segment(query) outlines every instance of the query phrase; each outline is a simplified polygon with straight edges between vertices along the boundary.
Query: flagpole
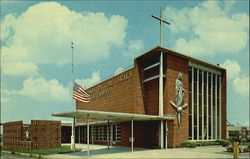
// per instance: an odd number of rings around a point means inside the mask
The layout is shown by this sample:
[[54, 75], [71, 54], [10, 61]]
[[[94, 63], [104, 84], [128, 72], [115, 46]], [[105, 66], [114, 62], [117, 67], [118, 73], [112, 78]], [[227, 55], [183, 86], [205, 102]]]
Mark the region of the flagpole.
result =
[[[75, 118], [73, 118], [72, 128], [71, 143], [71, 150], [72, 148], [75, 152]], [[73, 70], [74, 72], [73, 65], [74, 67], [73, 62], [73, 51], [74, 47], [73, 46], [73, 42], [71, 42], [72, 57], [71, 60], [72, 58], [71, 64], [72, 62], [71, 69], [71, 74], [72, 88], [72, 95], [73, 93], [74, 82], [73, 77], [74, 79], [73, 74]], [[74, 111], [75, 108], [74, 104], [74, 100], [72, 97], [72, 105]]]

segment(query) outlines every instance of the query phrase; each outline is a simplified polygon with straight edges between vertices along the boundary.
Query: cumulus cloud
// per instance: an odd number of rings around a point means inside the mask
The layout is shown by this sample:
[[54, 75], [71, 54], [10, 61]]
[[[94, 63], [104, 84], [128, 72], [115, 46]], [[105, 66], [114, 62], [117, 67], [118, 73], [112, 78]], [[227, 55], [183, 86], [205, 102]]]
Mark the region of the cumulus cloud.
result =
[[123, 50], [123, 55], [126, 57], [130, 58], [134, 58], [136, 55], [142, 51], [144, 47], [143, 42], [142, 40], [131, 40], [128, 42], [128, 46], [124, 52]]
[[242, 96], [249, 97], [249, 81], [250, 83], [249, 79], [249, 75], [248, 77], [242, 77], [244, 78], [239, 77], [235, 78], [233, 82], [233, 87], [236, 92], [237, 93]]
[[5, 63], [4, 66], [3, 72], [4, 74], [15, 75], [21, 75], [30, 76], [30, 75], [32, 76], [40, 74], [38, 72], [38, 68], [36, 64], [29, 62], [11, 62], [9, 63]]
[[216, 54], [223, 54], [227, 53], [232, 54], [236, 54], [243, 49], [246, 45], [248, 41], [249, 20], [249, 16], [245, 13], [240, 13], [230, 14], [229, 10], [230, 11], [233, 7], [233, 3], [227, 3], [222, 8], [217, 1], [206, 1], [201, 3], [197, 6], [193, 8], [189, 8], [177, 9], [169, 7], [165, 8], [165, 13], [168, 18], [172, 22], [170, 26], [170, 31], [173, 33], [188, 33], [193, 35], [189, 38], [179, 38], [175, 43], [174, 49], [190, 55], [197, 56], [213, 56]]
[[[68, 8], [67, 7], [56, 2], [42, 2], [35, 5], [31, 6], [24, 12], [21, 15], [7, 14], [1, 22], [1, 41], [3, 41], [5, 45], [1, 48], [2, 56], [2, 65], [3, 73], [13, 75], [33, 75], [38, 73], [38, 64], [54, 63], [60, 65], [69, 63], [71, 58], [70, 42], [74, 41], [75, 51], [75, 61], [76, 63], [92, 61], [108, 57], [111, 46], [115, 46], [119, 47], [123, 45], [126, 33], [127, 21], [124, 17], [117, 15], [107, 16], [101, 12], [96, 13], [90, 12], [86, 12], [82, 13], [73, 11]], [[19, 70], [17, 66], [21, 66]]]
[[125, 69], [120, 67], [116, 69], [114, 73], [114, 75], [116, 75], [120, 73]]
[[10, 100], [10, 98], [5, 97], [1, 96], [1, 100], [0, 103], [4, 103]]
[[231, 60], [227, 59], [227, 61], [226, 59], [222, 65], [221, 63], [221, 66], [227, 69], [227, 76], [230, 80], [231, 79], [238, 77], [241, 70], [241, 68], [237, 61], [233, 60]]
[[76, 79], [75, 81], [83, 87], [86, 88], [88, 88], [96, 84], [101, 81], [100, 75], [100, 71], [94, 71], [91, 76], [90, 78], [82, 79]]
[[23, 87], [19, 92], [18, 90], [18, 94], [25, 96], [41, 101], [48, 101], [63, 102], [68, 101], [71, 99], [69, 93], [69, 89], [60, 84], [58, 80], [54, 79], [49, 80], [42, 78], [27, 78], [23, 83]]
[[243, 122], [243, 126], [250, 126], [250, 123], [248, 119], [247, 121]]

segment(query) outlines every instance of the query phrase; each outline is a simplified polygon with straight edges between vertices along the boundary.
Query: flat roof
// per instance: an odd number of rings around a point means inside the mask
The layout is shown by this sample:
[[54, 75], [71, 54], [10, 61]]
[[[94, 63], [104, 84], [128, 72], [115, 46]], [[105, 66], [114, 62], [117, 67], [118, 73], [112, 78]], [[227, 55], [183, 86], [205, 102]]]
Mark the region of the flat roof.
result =
[[158, 120], [174, 120], [174, 115], [169, 115], [161, 116], [155, 115], [137, 114], [130, 113], [112, 112], [101, 111], [89, 110], [75, 110], [77, 111], [73, 111], [58, 113], [53, 113], [52, 116], [59, 117], [78, 118], [87, 119], [89, 115], [89, 119], [109, 120], [116, 121], [129, 121], [133, 119], [133, 120], [138, 121]]
[[137, 59], [141, 57], [147, 56], [147, 55], [151, 53], [149, 52], [155, 52], [162, 51], [166, 53], [167, 53], [180, 57], [187, 59], [191, 61], [192, 61], [203, 64], [203, 65], [216, 69], [220, 70], [225, 71], [226, 69], [220, 66], [215, 65], [201, 60], [199, 60], [190, 56], [188, 56], [186, 55], [173, 50], [165, 48], [160, 46], [157, 46], [152, 49], [148, 51], [147, 51], [140, 55], [134, 58]]

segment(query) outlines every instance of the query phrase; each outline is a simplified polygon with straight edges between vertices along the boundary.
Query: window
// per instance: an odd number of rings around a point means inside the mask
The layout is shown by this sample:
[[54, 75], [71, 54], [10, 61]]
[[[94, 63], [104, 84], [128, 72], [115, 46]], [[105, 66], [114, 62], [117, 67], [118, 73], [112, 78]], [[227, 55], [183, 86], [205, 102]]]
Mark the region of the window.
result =
[[207, 71], [203, 70], [199, 68], [190, 67], [189, 70], [189, 140], [211, 140], [220, 139], [221, 116], [220, 115], [221, 109], [220, 111], [221, 101], [221, 76], [217, 74]]
[[[90, 140], [97, 141], [107, 141], [107, 137], [109, 140], [111, 136], [111, 124], [108, 128], [107, 125], [98, 125], [96, 126], [91, 126], [90, 129]], [[120, 124], [118, 125], [113, 125], [112, 133], [113, 137], [113, 141], [121, 141], [121, 126]], [[87, 126], [83, 127], [83, 139], [86, 140], [87, 140], [87, 127], [85, 127]]]

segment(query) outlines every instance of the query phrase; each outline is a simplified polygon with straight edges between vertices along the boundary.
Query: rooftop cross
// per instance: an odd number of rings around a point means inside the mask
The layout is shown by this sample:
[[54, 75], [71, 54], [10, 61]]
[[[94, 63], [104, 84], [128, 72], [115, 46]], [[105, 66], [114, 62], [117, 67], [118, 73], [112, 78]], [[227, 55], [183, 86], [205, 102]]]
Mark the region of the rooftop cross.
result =
[[161, 7], [160, 12], [160, 17], [159, 17], [152, 15], [151, 16], [156, 19], [160, 21], [160, 45], [162, 48], [163, 44], [163, 26], [162, 28], [163, 23], [165, 23], [169, 25], [170, 25], [170, 23], [164, 20], [163, 17], [163, 12]]

